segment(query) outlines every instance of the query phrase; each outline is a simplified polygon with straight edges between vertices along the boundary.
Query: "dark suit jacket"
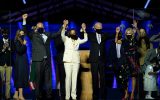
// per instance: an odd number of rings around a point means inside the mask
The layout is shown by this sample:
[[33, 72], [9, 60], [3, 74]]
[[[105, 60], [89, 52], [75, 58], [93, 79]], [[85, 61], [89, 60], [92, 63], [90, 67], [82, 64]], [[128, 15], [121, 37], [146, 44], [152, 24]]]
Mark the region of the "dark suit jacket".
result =
[[0, 66], [5, 66], [3, 65], [7, 64], [7, 66], [12, 66], [14, 61], [13, 60], [14, 46], [14, 42], [13, 41], [9, 39], [8, 43], [9, 41], [9, 46], [11, 49], [11, 51], [7, 50], [6, 49], [3, 53], [2, 51], [4, 43], [2, 38], [0, 41]]
[[[32, 61], [42, 61], [45, 55], [46, 56], [50, 59], [50, 43], [51, 39], [53, 39], [57, 37], [60, 33], [61, 32], [54, 33], [52, 34], [47, 32], [43, 33], [48, 37], [45, 43], [44, 44], [42, 36], [38, 33], [36, 32], [26, 32], [28, 31], [25, 32], [27, 36], [31, 39], [32, 45]], [[24, 25], [23, 28], [25, 30], [27, 30], [26, 25]], [[62, 27], [61, 29], [58, 31], [61, 31]]]
[[[114, 40], [111, 42], [111, 43], [109, 51], [109, 58], [110, 62], [112, 65], [116, 64], [118, 60], [117, 55], [116, 44]], [[120, 54], [121, 52], [121, 57], [119, 58], [119, 62], [120, 64], [124, 64], [125, 62], [124, 50], [123, 45], [121, 45]]]
[[[88, 37], [90, 44], [90, 49], [89, 62], [94, 63], [98, 62], [100, 60], [103, 62], [107, 61], [106, 60], [106, 45], [105, 47], [106, 40], [115, 38], [115, 35], [108, 35], [107, 33], [105, 34], [101, 34], [101, 43], [99, 44], [97, 40], [96, 33], [90, 33], [89, 35], [88, 33]], [[99, 55], [99, 49], [100, 51], [100, 58]]]
[[64, 44], [61, 37], [61, 34], [57, 36], [54, 40], [54, 42], [56, 50], [56, 57], [55, 58], [57, 63], [63, 63], [63, 59], [64, 49]]

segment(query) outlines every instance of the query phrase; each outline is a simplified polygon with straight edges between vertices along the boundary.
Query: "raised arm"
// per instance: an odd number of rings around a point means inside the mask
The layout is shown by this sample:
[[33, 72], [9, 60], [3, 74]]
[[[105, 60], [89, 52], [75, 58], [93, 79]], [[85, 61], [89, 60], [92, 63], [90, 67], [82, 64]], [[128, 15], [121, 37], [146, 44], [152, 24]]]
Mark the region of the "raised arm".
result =
[[160, 31], [157, 35], [153, 35], [150, 39], [151, 42], [160, 42]]
[[66, 38], [65, 34], [68, 23], [68, 20], [64, 20], [63, 23], [62, 27], [61, 36], [64, 43], [66, 39]]
[[80, 32], [84, 34], [84, 38], [83, 39], [79, 39], [79, 43], [82, 44], [88, 41], [88, 36], [86, 32], [86, 24], [84, 23], [82, 23]]
[[31, 40], [32, 38], [33, 33], [32, 35], [32, 33], [27, 31], [27, 22], [28, 14], [23, 14], [22, 16], [23, 22], [22, 26], [23, 24], [23, 30], [26, 36], [27, 35]]
[[62, 25], [58, 32], [54, 33], [53, 32], [50, 36], [52, 40], [53, 39], [60, 35], [61, 35], [61, 34], [63, 27]]
[[[121, 41], [118, 40], [123, 40], [122, 39], [122, 35], [120, 33], [120, 27], [116, 27], [116, 34], [115, 39], [115, 43], [120, 43], [121, 45]], [[121, 39], [119, 39], [119, 38], [120, 38]]]

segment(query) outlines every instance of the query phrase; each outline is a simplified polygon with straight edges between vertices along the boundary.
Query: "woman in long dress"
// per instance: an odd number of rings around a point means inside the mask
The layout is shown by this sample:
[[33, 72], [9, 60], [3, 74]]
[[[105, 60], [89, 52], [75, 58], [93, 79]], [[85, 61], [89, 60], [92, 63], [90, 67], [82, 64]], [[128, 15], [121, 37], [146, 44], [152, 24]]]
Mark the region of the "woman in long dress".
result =
[[29, 74], [28, 76], [29, 72], [28, 66], [27, 51], [26, 40], [24, 38], [24, 31], [22, 30], [18, 30], [16, 34], [15, 41], [16, 58], [15, 65], [15, 77], [14, 84], [16, 88], [15, 94], [14, 94], [13, 98], [16, 99], [24, 100], [23, 92], [23, 88], [27, 87], [28, 85], [28, 78]]

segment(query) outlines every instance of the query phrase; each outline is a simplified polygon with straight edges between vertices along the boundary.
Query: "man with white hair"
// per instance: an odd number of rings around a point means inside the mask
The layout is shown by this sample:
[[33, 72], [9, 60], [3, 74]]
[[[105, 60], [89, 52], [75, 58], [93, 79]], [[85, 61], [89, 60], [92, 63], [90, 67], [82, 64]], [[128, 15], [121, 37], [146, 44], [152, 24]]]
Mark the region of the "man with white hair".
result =
[[[88, 34], [88, 38], [90, 43], [90, 51], [89, 60], [91, 64], [92, 81], [93, 85], [93, 100], [98, 100], [99, 88], [98, 90], [99, 86], [99, 81], [100, 83], [100, 99], [103, 100], [106, 98], [105, 89], [105, 67], [106, 59], [104, 58], [106, 58], [105, 54], [106, 56], [105, 44], [107, 40], [113, 38], [114, 40], [115, 34], [112, 36], [111, 36], [108, 34], [103, 34], [102, 31], [102, 23], [100, 22], [96, 22], [93, 28], [94, 28], [95, 32], [92, 34]], [[100, 75], [100, 80], [98, 80], [98, 79]]]

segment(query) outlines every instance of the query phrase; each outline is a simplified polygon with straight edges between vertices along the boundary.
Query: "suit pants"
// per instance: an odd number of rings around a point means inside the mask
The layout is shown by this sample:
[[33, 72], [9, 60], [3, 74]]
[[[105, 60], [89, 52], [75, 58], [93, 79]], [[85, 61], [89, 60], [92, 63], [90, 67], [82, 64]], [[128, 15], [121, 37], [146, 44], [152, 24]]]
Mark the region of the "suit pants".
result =
[[62, 98], [65, 98], [65, 74], [64, 63], [62, 62], [56, 62], [56, 66], [58, 71], [58, 73], [60, 84], [60, 94]]
[[51, 95], [52, 91], [52, 81], [51, 74], [52, 76], [51, 72], [52, 73], [51, 69], [51, 65], [50, 65], [48, 60], [46, 59], [42, 60], [44, 61], [38, 62], [34, 62], [33, 60], [32, 64], [34, 64], [35, 68], [35, 79], [34, 81], [36, 86], [35, 91], [36, 97], [42, 96], [42, 92], [44, 88], [46, 91], [46, 95], [49, 96]]
[[72, 98], [72, 99], [76, 99], [77, 95], [76, 93], [77, 91], [77, 78], [79, 70], [79, 63], [64, 63], [64, 65], [66, 76], [65, 82], [66, 94], [65, 99], [70, 99], [70, 94]]
[[11, 66], [3, 65], [5, 66], [0, 66], [0, 73], [2, 81], [3, 82], [5, 83], [5, 96], [6, 98], [10, 98], [10, 89], [11, 87], [10, 86], [11, 82], [10, 84], [12, 72], [12, 67]]
[[105, 86], [105, 63], [104, 63], [100, 61], [96, 63], [91, 63], [91, 69], [92, 77], [93, 91], [93, 100], [98, 100], [99, 90], [99, 85], [100, 87], [100, 98], [101, 100], [105, 100], [106, 97], [105, 94], [106, 96], [105, 91], [106, 87]]

